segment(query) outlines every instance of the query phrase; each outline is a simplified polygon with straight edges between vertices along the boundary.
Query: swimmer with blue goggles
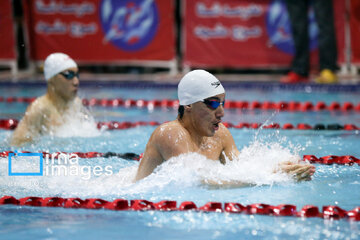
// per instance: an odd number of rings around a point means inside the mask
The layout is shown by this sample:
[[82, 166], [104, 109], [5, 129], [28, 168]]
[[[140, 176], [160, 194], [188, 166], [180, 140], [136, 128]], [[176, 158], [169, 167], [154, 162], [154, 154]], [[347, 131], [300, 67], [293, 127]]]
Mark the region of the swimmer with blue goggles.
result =
[[[198, 69], [187, 73], [180, 81], [178, 85], [178, 95], [179, 103], [178, 116], [175, 120], [164, 123], [155, 129], [146, 145], [145, 151], [139, 165], [136, 176], [134, 180], [138, 181], [152, 174], [157, 167], [168, 160], [175, 157], [185, 154], [193, 153], [202, 155], [210, 161], [218, 161], [223, 164], [226, 164], [234, 159], [239, 160], [240, 153], [230, 132], [225, 125], [221, 123], [224, 116], [225, 94], [225, 90], [218, 79], [210, 73], [204, 70]], [[315, 171], [315, 167], [310, 164], [304, 164], [289, 161], [280, 164], [275, 171], [285, 172], [298, 181], [310, 180]], [[251, 182], [244, 182], [235, 180], [223, 181], [220, 182], [216, 179], [206, 178], [202, 182], [207, 185], [219, 187], [222, 186], [241, 187], [251, 185]], [[173, 161], [177, 161], [176, 157]]]
[[209, 99], [205, 99], [201, 101], [208, 107], [213, 110], [216, 110], [221, 104], [222, 106], [223, 107], [224, 107], [225, 101], [220, 102], [220, 100], [219, 99], [211, 98]]

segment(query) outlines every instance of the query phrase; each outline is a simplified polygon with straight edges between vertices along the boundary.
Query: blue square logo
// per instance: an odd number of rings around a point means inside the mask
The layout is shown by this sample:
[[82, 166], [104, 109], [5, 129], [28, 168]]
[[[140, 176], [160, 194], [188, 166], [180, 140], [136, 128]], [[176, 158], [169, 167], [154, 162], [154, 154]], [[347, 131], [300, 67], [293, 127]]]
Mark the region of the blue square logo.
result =
[[[8, 175], [11, 176], [43, 176], [43, 154], [41, 153], [19, 153], [16, 151], [13, 153], [9, 153], [8, 158]], [[38, 169], [40, 171], [37, 171], [37, 167]]]

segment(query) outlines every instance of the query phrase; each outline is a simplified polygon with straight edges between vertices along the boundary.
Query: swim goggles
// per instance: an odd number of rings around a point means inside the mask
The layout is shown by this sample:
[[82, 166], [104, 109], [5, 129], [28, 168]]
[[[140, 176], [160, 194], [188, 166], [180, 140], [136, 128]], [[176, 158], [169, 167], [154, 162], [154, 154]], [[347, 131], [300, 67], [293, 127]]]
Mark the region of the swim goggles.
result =
[[61, 72], [59, 73], [67, 79], [67, 80], [71, 80], [76, 76], [78, 79], [79, 77], [79, 72], [75, 72], [71, 70], [67, 70], [69, 71]]
[[225, 101], [222, 102], [215, 100], [214, 100], [205, 99], [201, 101], [211, 109], [213, 110], [217, 109], [221, 104], [224, 108]]

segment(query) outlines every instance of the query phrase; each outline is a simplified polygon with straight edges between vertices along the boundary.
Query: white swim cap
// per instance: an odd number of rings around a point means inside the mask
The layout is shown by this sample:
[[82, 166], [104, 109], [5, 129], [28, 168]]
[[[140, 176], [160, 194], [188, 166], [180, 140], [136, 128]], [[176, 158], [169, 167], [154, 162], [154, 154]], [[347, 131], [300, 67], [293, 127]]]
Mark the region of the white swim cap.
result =
[[72, 59], [67, 55], [63, 53], [53, 53], [48, 56], [45, 61], [44, 66], [44, 71], [45, 79], [48, 80], [52, 77], [61, 72], [67, 69], [77, 67], [77, 65], [73, 59]]
[[215, 76], [204, 70], [193, 70], [185, 75], [181, 80], [178, 85], [178, 97], [180, 105], [188, 105], [202, 100], [219, 94], [225, 93], [225, 91], [219, 80]]

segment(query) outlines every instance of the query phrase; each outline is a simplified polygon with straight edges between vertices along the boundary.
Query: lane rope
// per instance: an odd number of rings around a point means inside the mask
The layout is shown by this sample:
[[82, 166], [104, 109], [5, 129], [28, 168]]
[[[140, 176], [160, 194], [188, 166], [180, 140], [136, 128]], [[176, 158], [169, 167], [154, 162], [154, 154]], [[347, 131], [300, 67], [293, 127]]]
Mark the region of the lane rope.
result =
[[[66, 152], [57, 152], [53, 153], [45, 152], [41, 152], [44, 158], [47, 157], [57, 159], [60, 154], [65, 154], [69, 155], [76, 154], [80, 158], [96, 158], [101, 157], [106, 158], [115, 157], [122, 158], [128, 160], [134, 160], [138, 161], [142, 158], [143, 154], [129, 153], [131, 152], [125, 153], [121, 153], [109, 152], [103, 153], [94, 151], [92, 152], [74, 152], [70, 153]], [[360, 167], [360, 158], [355, 157], [350, 155], [336, 156], [338, 155], [330, 155], [319, 157], [314, 156], [316, 155], [303, 155], [302, 160], [307, 161], [311, 163], [330, 165], [336, 164], [339, 165], [346, 165], [351, 166], [357, 163]], [[4, 151], [0, 153], [0, 157], [8, 157], [10, 153], [18, 153], [13, 151]], [[21, 153], [33, 153], [28, 151], [21, 151]]]
[[[309, 111], [353, 111], [360, 112], [360, 103], [355, 104], [348, 101], [341, 103], [335, 101], [329, 104], [322, 101], [314, 103], [307, 101], [303, 102], [293, 101], [281, 101], [277, 102], [267, 101], [262, 102], [256, 101], [243, 101], [227, 100], [224, 107], [227, 109], [259, 110], [268, 110], [291, 111], [300, 111], [304, 112]], [[117, 107], [124, 107], [128, 108], [133, 107], [144, 108], [148, 108], [152, 109], [161, 107], [166, 108], [177, 108], [179, 104], [178, 100], [168, 99], [156, 99], [152, 100], [138, 99], [126, 99], [118, 98], [114, 99], [98, 98], [93, 98], [87, 99], [82, 99], [83, 105], [88, 106]], [[30, 103], [36, 99], [36, 97], [8, 97], [6, 98], [0, 97], [0, 102], [11, 103]]]
[[[330, 124], [325, 124], [321, 123], [312, 125], [305, 123], [301, 123], [294, 125], [290, 123], [286, 123], [282, 125], [277, 123], [273, 123], [266, 125], [261, 124], [263, 123], [250, 123], [242, 122], [235, 124], [228, 122], [222, 122], [227, 128], [246, 129], [257, 129], [261, 128], [266, 129], [272, 129], [295, 130], [348, 130], [346, 131], [360, 130], [360, 127], [354, 124], [344, 124], [344, 125], [336, 123]], [[110, 121], [106, 122], [97, 122], [97, 129], [108, 130], [119, 130], [133, 128], [143, 126], [158, 126], [162, 123], [155, 121], [140, 121], [132, 122], [126, 121], [122, 122], [118, 121]], [[18, 126], [19, 120], [15, 119], [0, 119], [0, 129], [13, 130]]]
[[116, 199], [113, 201], [109, 201], [98, 198], [89, 198], [84, 200], [79, 198], [48, 197], [44, 198], [31, 196], [18, 199], [12, 196], [3, 196], [0, 200], [0, 205], [10, 204], [14, 205], [40, 207], [82, 208], [87, 209], [103, 209], [119, 211], [161, 211], [165, 212], [174, 211], [192, 211], [209, 213], [209, 212], [238, 214], [278, 216], [288, 216], [306, 218], [315, 217], [334, 220], [345, 219], [352, 221], [360, 221], [360, 207], [355, 207], [354, 209], [347, 211], [337, 205], [323, 206], [321, 212], [317, 206], [311, 205], [306, 205], [298, 212], [295, 205], [287, 204], [281, 204], [276, 206], [260, 203], [245, 205], [234, 202], [208, 202], [204, 205], [199, 207], [192, 201], [184, 201], [177, 208], [177, 201], [165, 200], [157, 202], [153, 202], [142, 199], [129, 200], [123, 199]]
[[[341, 92], [346, 93], [350, 92], [355, 93], [360, 91], [360, 84], [353, 83], [345, 84], [328, 84], [306, 83], [289, 84], [277, 82], [247, 81], [227, 81], [225, 80], [221, 82], [226, 89], [244, 89], [246, 90], [255, 89], [263, 91], [276, 91], [276, 92], [284, 90], [291, 91], [311, 91], [314, 93], [321, 91], [333, 92], [337, 93]], [[171, 89], [175, 91], [177, 89], [178, 83], [148, 81], [152, 79], [140, 80], [135, 81], [130, 79], [122, 81], [118, 81], [118, 79], [106, 80], [102, 80], [100, 81], [82, 81], [81, 86], [84, 87], [90, 87], [121, 88], [126, 88], [127, 90], [140, 89]], [[1, 81], [0, 86], [9, 87], [46, 88], [46, 84], [43, 80], [37, 81], [33, 79], [30, 81], [21, 81], [14, 82], [7, 78], [8, 81]]]

